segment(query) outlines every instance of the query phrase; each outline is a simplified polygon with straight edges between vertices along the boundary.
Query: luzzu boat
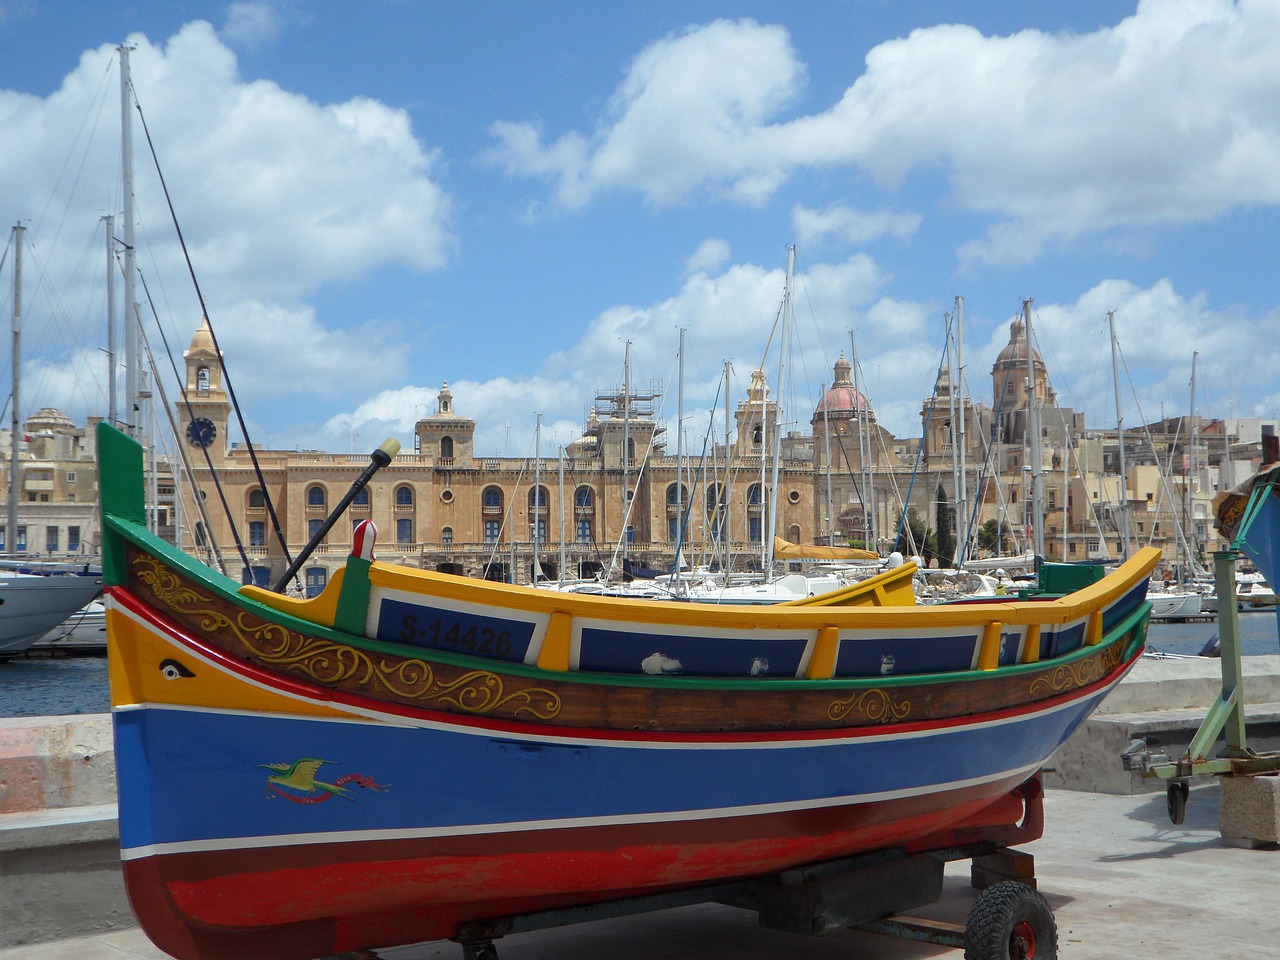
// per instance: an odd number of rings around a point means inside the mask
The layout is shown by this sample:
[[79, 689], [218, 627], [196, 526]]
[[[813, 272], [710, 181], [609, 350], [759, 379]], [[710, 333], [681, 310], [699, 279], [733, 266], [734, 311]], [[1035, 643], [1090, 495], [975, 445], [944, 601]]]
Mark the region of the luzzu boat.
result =
[[1024, 826], [1040, 767], [1120, 680], [1143, 649], [1149, 612], [1144, 593], [1160, 552], [1146, 549], [1112, 575], [1065, 594], [958, 606], [913, 607], [910, 563], [844, 591], [781, 606], [747, 609], [562, 594], [404, 568], [374, 561], [372, 529], [362, 526], [347, 565], [318, 597], [304, 601], [236, 584], [154, 537], [145, 530], [141, 448], [104, 424], [98, 437], [123, 872], [129, 896], [143, 928], [157, 945], [177, 958], [298, 958], [452, 937], [483, 921], [693, 888], [881, 850], [937, 851], [968, 835]]

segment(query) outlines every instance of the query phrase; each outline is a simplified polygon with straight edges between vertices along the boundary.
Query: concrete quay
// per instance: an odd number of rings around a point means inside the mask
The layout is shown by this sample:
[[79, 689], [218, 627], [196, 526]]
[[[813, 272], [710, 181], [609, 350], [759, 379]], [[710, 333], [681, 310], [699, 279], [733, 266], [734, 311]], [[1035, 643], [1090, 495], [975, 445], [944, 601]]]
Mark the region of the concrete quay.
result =
[[[1058, 916], [1062, 955], [1075, 959], [1129, 954], [1167, 958], [1231, 955], [1242, 946], [1270, 952], [1280, 940], [1280, 914], [1269, 902], [1280, 851], [1252, 847], [1280, 847], [1280, 777], [1221, 783], [1212, 779], [1195, 780], [1183, 825], [1169, 824], [1162, 784], [1122, 770], [1119, 757], [1131, 738], [1141, 736], [1159, 751], [1177, 755], [1188, 743], [1220, 685], [1218, 660], [1142, 660], [1046, 769], [1045, 837], [1023, 849], [1035, 856], [1039, 886]], [[164, 957], [135, 926], [120, 880], [110, 717], [94, 715], [0, 720], [0, 960], [84, 960]], [[852, 930], [813, 940], [759, 928], [752, 913], [716, 903], [512, 936], [497, 944], [503, 960], [572, 960], [609, 956], [629, 960], [680, 960], [685, 957], [912, 960], [929, 957], [960, 957], [963, 951]], [[1249, 657], [1243, 666], [1250, 745], [1261, 750], [1280, 750], [1280, 657]], [[942, 901], [915, 913], [962, 924], [976, 893], [969, 884], [968, 863], [949, 864]], [[462, 957], [460, 946], [447, 942], [377, 951], [389, 960]]]

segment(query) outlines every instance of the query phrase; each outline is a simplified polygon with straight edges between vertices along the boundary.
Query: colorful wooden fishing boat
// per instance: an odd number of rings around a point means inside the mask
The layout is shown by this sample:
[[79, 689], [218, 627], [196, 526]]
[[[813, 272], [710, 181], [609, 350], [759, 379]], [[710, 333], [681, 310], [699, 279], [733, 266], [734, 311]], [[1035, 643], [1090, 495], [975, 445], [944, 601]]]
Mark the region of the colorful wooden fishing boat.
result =
[[[450, 937], [485, 920], [691, 888], [884, 849], [934, 851], [976, 832], [1024, 830], [1040, 767], [1125, 674], [1143, 649], [1149, 612], [1144, 593], [1160, 552], [1146, 549], [1111, 575], [1067, 593], [959, 606], [913, 607], [911, 563], [839, 593], [769, 608], [742, 609], [555, 593], [387, 565], [374, 560], [372, 528], [362, 525], [346, 566], [320, 596], [305, 601], [233, 583], [145, 531], [141, 450], [105, 424], [99, 438], [111, 680], [119, 788], [121, 853], [128, 894], [144, 930], [176, 958], [300, 958]], [[1063, 567], [1057, 575], [1079, 581], [1082, 567]]]

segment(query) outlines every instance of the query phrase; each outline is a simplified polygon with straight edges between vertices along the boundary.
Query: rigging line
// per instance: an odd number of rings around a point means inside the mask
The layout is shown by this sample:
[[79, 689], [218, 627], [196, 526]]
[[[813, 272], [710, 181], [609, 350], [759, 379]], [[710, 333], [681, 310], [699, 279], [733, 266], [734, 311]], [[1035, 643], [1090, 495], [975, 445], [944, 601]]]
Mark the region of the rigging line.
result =
[[138, 113], [148, 145], [184, 257], [201, 309], [202, 319], [209, 328], [224, 386], [229, 397], [259, 484], [263, 492], [265, 505], [275, 533], [280, 544], [286, 564], [292, 566], [292, 559], [261, 467], [226, 366], [221, 348], [209, 317], [206, 305], [176, 213], [141, 106], [137, 99], [135, 90], [134, 106]]
[[[213, 534], [213, 528], [196, 484], [193, 471], [181, 443], [177, 426], [174, 422], [161, 377], [156, 376], [156, 385], [171, 421], [171, 427], [192, 487], [197, 494], [194, 498], [205, 522], [205, 536], [210, 541], [212, 550], [222, 572], [226, 573], [225, 565]], [[208, 445], [202, 445], [201, 448], [214, 485], [227, 517], [233, 539], [245, 569], [249, 570], [252, 566], [243, 544], [217, 471], [213, 467]], [[143, 291], [156, 322], [168, 360], [179, 385], [182, 402], [190, 419], [195, 419], [183, 378], [178, 373], [170, 345], [163, 329], [155, 315], [155, 309], [144, 274], [139, 270], [138, 275]], [[137, 317], [140, 335], [154, 371], [155, 367], [154, 357], [151, 353], [146, 330]]]

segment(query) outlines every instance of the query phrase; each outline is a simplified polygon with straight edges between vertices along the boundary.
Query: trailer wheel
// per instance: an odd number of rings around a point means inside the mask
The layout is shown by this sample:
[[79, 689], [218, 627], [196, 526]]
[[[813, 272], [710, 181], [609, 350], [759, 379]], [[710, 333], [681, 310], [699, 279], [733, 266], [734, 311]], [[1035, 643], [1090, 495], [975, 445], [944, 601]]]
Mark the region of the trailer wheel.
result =
[[1003, 881], [985, 889], [975, 903], [969, 914], [965, 930], [965, 960], [1057, 960], [1057, 930], [1052, 911], [1042, 895], [1027, 885], [1014, 881]]
[[1186, 804], [1189, 794], [1189, 783], [1185, 780], [1172, 780], [1167, 786], [1167, 807], [1171, 823], [1175, 825], [1180, 825], [1184, 822]]

